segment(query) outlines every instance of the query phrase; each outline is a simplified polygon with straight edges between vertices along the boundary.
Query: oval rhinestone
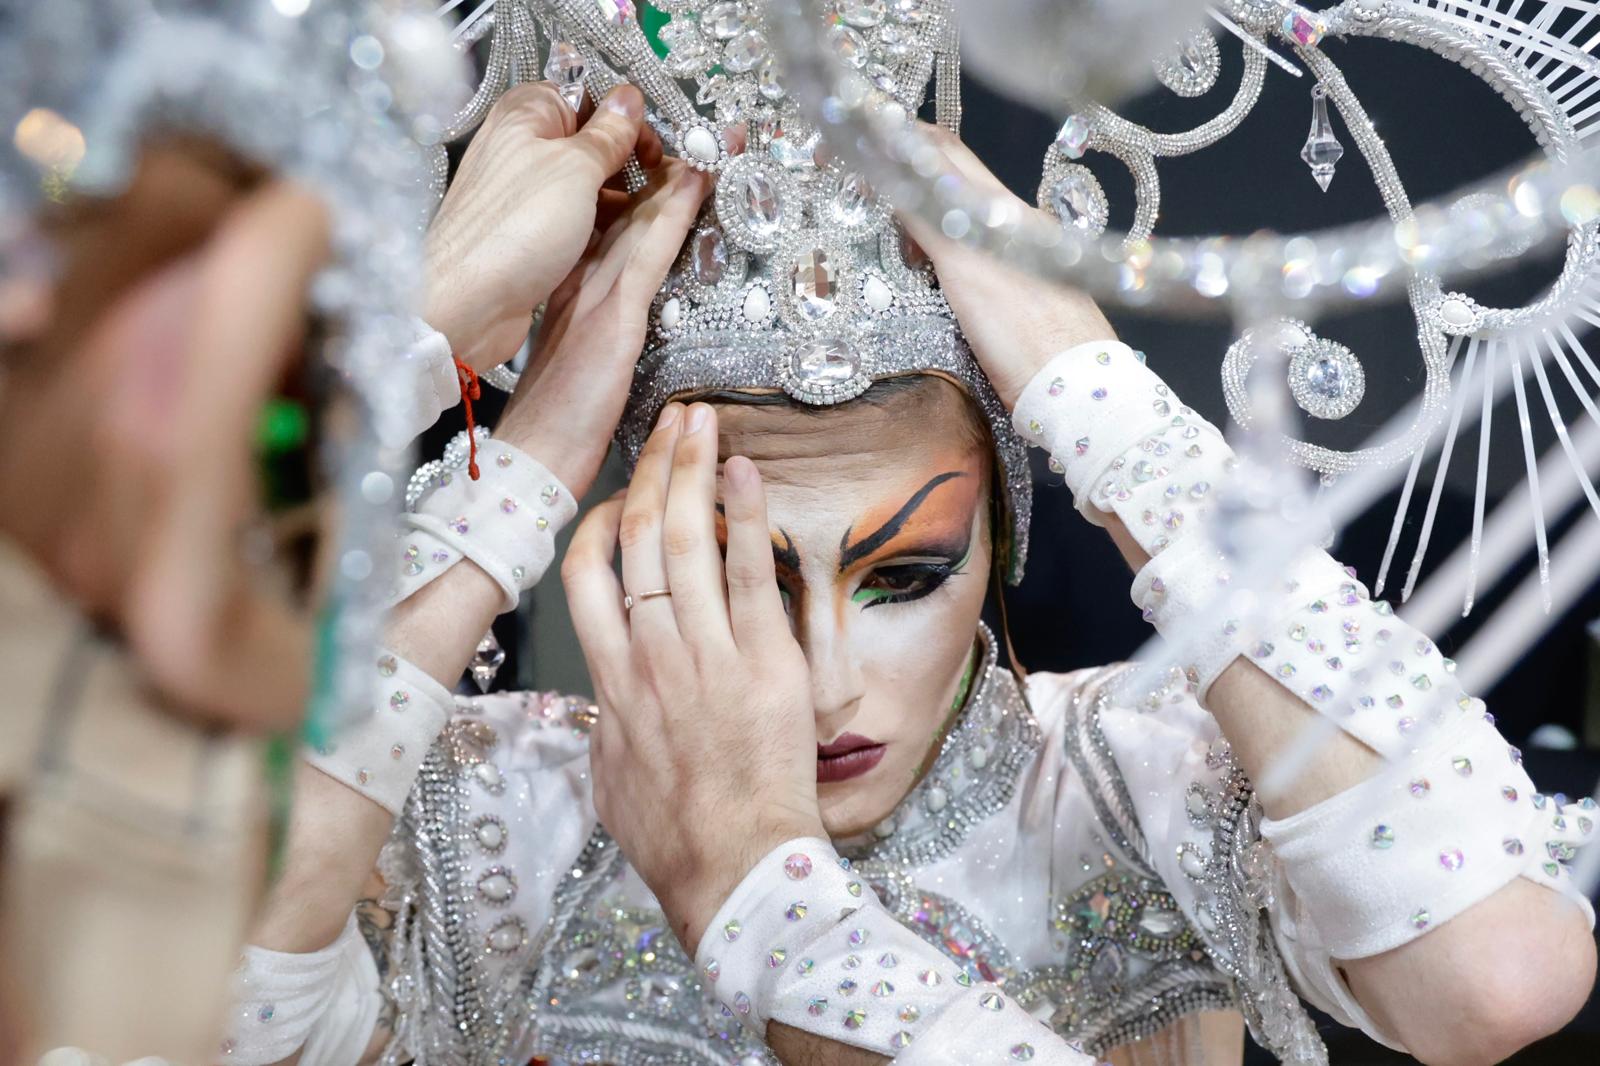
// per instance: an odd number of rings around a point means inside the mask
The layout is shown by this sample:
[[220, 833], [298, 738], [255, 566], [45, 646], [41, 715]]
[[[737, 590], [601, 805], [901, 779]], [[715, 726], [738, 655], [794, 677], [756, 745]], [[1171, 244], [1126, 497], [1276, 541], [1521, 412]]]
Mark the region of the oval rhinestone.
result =
[[1086, 175], [1077, 170], [1065, 176], [1052, 187], [1050, 201], [1061, 223], [1086, 232], [1094, 231], [1104, 224], [1104, 220], [1100, 215], [1094, 188]]
[[727, 69], [736, 73], [746, 73], [752, 70], [763, 60], [767, 52], [767, 42], [762, 34], [754, 30], [746, 30], [734, 36], [728, 43], [723, 54], [723, 64]]
[[730, 0], [724, 0], [707, 7], [701, 14], [699, 20], [700, 27], [715, 38], [726, 40], [738, 34], [746, 25], [746, 19], [737, 2]]
[[696, 281], [705, 286], [713, 286], [720, 283], [725, 274], [728, 261], [728, 255], [725, 241], [719, 229], [708, 227], [697, 232], [692, 245], [690, 267]]
[[829, 338], [807, 343], [797, 350], [792, 361], [792, 371], [800, 381], [809, 385], [840, 385], [852, 379], [858, 374], [860, 367], [859, 359], [853, 348], [846, 342], [837, 338]]
[[822, 248], [813, 248], [798, 257], [791, 273], [791, 286], [801, 314], [812, 321], [822, 320], [834, 311], [838, 301], [838, 271], [829, 253]]
[[849, 173], [840, 183], [834, 199], [834, 208], [839, 220], [850, 225], [856, 225], [866, 220], [869, 211], [873, 193], [870, 185], [859, 174]]
[[782, 206], [777, 186], [768, 175], [758, 171], [747, 174], [744, 181], [743, 196], [739, 202], [740, 220], [754, 233], [763, 237], [777, 231], [781, 222]]

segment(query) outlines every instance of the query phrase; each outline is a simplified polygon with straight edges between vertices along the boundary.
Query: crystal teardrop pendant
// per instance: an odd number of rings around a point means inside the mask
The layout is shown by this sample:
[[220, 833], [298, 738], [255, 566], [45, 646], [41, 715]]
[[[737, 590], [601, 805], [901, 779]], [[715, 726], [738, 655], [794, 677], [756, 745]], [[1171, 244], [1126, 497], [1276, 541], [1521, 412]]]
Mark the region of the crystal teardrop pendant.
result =
[[495, 677], [506, 658], [506, 653], [498, 642], [490, 630], [478, 644], [473, 658], [469, 666], [469, 671], [480, 692], [487, 693]]
[[543, 70], [544, 78], [555, 86], [558, 92], [574, 111], [578, 110], [582, 102], [585, 89], [583, 81], [586, 71], [586, 62], [577, 48], [566, 41], [556, 41], [552, 45]]
[[1307, 140], [1301, 152], [1301, 158], [1310, 167], [1313, 177], [1324, 192], [1328, 190], [1335, 174], [1335, 169], [1345, 150], [1334, 133], [1327, 107], [1327, 91], [1319, 84], [1312, 88], [1313, 109], [1311, 125]]

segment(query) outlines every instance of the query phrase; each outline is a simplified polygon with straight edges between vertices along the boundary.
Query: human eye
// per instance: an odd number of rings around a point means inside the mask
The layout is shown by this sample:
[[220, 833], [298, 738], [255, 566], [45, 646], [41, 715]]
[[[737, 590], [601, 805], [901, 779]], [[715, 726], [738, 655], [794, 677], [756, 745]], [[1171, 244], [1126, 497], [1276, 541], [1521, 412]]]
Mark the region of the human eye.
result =
[[929, 596], [945, 583], [956, 571], [956, 565], [947, 560], [939, 561], [895, 563], [876, 567], [852, 596], [852, 601], [867, 608], [892, 604], [908, 603]]

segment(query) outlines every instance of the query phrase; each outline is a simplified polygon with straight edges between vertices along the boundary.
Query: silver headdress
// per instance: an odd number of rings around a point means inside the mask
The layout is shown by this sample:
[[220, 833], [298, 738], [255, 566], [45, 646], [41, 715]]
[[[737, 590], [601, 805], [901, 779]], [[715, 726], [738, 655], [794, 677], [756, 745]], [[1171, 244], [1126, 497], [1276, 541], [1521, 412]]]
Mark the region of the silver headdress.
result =
[[[490, 101], [513, 75], [507, 56], [538, 55], [540, 34], [546, 38], [544, 77], [598, 95], [627, 80], [643, 90], [662, 139], [694, 167], [719, 173], [714, 196], [652, 308], [650, 339], [640, 361], [617, 440], [630, 464], [636, 458], [662, 405], [673, 398], [735, 389], [780, 392], [805, 405], [828, 406], [855, 399], [879, 379], [934, 374], [956, 383], [978, 405], [991, 429], [1005, 490], [1006, 519], [996, 538], [1009, 579], [1019, 581], [1026, 555], [1032, 489], [1025, 446], [964, 340], [929, 268], [905, 243], [888, 206], [861, 176], [829, 161], [819, 136], [784, 90], [769, 19], [795, 16], [761, 0], [660, 0], [651, 8], [620, 0], [498, 0], [488, 74], [480, 99]], [[846, 0], [836, 5], [830, 39], [839, 55], [913, 112], [937, 71], [936, 99], [940, 123], [954, 127], [959, 113], [955, 35], [947, 0]], [[749, 132], [745, 152], [731, 155], [723, 130], [739, 123]]]

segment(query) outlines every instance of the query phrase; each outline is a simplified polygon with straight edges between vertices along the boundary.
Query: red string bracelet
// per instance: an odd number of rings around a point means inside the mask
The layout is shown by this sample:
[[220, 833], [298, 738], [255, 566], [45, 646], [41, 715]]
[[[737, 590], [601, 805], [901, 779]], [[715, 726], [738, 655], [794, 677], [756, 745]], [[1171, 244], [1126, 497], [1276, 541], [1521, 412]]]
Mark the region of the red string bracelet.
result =
[[473, 402], [481, 398], [481, 388], [478, 375], [471, 367], [456, 357], [454, 361], [458, 376], [469, 443], [469, 458], [468, 469], [469, 477], [473, 480], [479, 480], [479, 469], [476, 459], [477, 453]]

